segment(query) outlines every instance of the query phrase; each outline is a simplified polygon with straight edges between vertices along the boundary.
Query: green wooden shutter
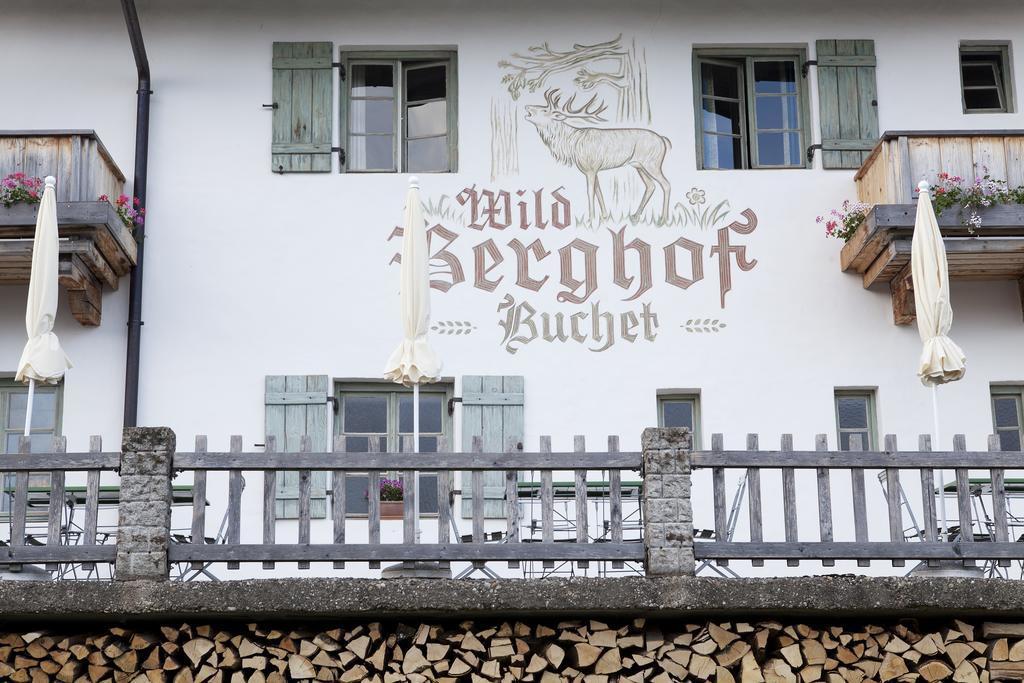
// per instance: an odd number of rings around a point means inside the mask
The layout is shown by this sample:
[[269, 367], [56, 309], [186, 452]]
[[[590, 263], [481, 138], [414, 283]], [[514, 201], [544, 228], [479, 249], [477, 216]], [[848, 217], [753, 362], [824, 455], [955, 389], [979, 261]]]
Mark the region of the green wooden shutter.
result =
[[272, 78], [273, 113], [272, 134], [272, 171], [278, 173], [301, 172], [331, 172], [331, 158], [333, 111], [333, 73], [332, 60], [333, 44], [328, 42], [294, 43], [276, 41], [273, 45]]
[[816, 40], [816, 53], [820, 127], [824, 168], [858, 169], [879, 138], [878, 127], [876, 77], [876, 61], [873, 40], [830, 40]]
[[[513, 439], [521, 444], [524, 432], [524, 378], [520, 376], [464, 376], [462, 382], [462, 432], [463, 452], [471, 452], [473, 436], [482, 436], [484, 452], [503, 452], [509, 440]], [[484, 472], [484, 512], [486, 518], [506, 518], [504, 505], [505, 485], [504, 471]], [[470, 474], [465, 471], [462, 475], [462, 517], [472, 517]]]
[[[276, 437], [278, 452], [296, 452], [300, 450], [302, 436], [309, 435], [313, 452], [328, 452], [328, 377], [323, 375], [302, 375], [288, 376], [274, 375], [265, 377], [265, 434]], [[277, 473], [276, 512], [278, 519], [298, 518], [298, 511], [299, 477], [297, 471], [282, 471]], [[311, 518], [326, 518], [327, 472], [313, 472], [311, 479]]]

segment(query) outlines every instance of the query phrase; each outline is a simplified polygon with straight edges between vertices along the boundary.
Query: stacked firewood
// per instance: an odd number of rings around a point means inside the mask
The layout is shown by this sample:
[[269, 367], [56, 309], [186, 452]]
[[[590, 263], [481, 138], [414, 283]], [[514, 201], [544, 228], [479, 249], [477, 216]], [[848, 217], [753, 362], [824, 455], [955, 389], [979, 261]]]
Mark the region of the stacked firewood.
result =
[[590, 619], [542, 623], [518, 621], [450, 624], [386, 625], [370, 623], [334, 628], [268, 627], [256, 624], [163, 626], [134, 629], [120, 626], [94, 633], [60, 634], [38, 631], [0, 634], [0, 680], [22, 683], [279, 683], [290, 681], [457, 682], [487, 683], [513, 681], [600, 683], [615, 681], [666, 683], [685, 680], [718, 683], [810, 683], [931, 682], [982, 683], [1000, 680], [1024, 680], [1024, 624], [952, 622], [933, 629], [919, 629], [912, 621], [885, 626], [813, 626], [775, 621], [720, 621], [694, 624], [658, 623], [640, 618], [616, 624]]

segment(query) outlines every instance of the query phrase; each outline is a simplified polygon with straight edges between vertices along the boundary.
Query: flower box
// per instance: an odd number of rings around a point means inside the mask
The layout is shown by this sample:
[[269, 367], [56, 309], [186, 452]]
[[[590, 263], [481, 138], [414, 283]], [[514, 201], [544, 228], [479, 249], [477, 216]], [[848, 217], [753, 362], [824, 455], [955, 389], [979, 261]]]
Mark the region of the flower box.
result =
[[403, 519], [404, 515], [404, 501], [380, 501], [380, 515], [381, 519]]

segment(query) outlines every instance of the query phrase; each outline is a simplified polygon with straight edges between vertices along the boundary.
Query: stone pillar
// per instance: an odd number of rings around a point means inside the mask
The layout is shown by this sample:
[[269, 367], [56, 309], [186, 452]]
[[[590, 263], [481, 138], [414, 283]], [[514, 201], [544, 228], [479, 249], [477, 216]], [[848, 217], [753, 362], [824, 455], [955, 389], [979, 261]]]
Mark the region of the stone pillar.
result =
[[690, 452], [692, 445], [692, 434], [688, 428], [648, 428], [642, 434], [643, 466], [643, 514], [646, 572], [647, 576], [692, 576], [695, 572], [693, 545], [693, 522], [691, 500], [691, 469]]
[[167, 427], [153, 428], [128, 428], [124, 429], [120, 465], [119, 522], [115, 571], [115, 578], [120, 581], [141, 580], [168, 580], [168, 548], [170, 539], [172, 466], [176, 443], [175, 433]]

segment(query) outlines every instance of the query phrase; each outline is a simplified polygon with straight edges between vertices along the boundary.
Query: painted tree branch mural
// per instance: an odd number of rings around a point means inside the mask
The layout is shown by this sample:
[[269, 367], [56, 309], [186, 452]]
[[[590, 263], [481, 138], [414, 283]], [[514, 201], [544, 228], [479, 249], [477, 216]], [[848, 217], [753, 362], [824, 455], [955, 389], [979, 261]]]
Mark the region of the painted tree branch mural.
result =
[[499, 61], [498, 67], [506, 71], [501, 80], [514, 100], [518, 100], [524, 92], [535, 92], [545, 87], [551, 77], [560, 73], [575, 72], [574, 84], [583, 91], [607, 87], [613, 90], [617, 104], [616, 121], [650, 123], [650, 106], [647, 89], [646, 59], [643, 50], [637, 50], [634, 40], [624, 46], [621, 34], [612, 40], [589, 45], [577, 43], [567, 50], [553, 49], [548, 42], [529, 47], [526, 54], [513, 53], [509, 59]]

